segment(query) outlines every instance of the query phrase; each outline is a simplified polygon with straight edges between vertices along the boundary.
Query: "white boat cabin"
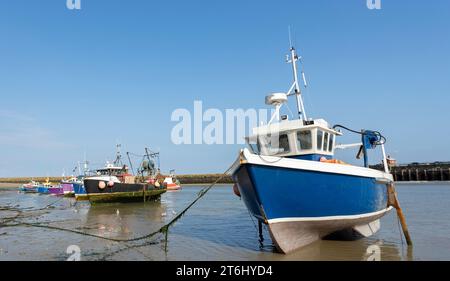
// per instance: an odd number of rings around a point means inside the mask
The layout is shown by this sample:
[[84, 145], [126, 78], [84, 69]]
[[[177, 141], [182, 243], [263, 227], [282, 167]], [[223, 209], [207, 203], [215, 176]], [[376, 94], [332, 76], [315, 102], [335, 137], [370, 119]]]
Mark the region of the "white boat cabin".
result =
[[321, 157], [325, 157], [330, 160], [334, 154], [336, 135], [342, 135], [341, 133], [329, 127], [328, 123], [322, 119], [304, 121], [300, 119], [292, 120], [283, 119], [279, 122], [254, 128], [252, 136], [245, 138], [252, 152], [256, 154], [285, 157], [289, 157], [307, 160], [312, 160], [319, 161]]
[[128, 174], [128, 168], [126, 165], [122, 166], [114, 166], [113, 164], [107, 163], [104, 168], [98, 169], [96, 170], [96, 174], [100, 176], [102, 175], [109, 176], [113, 176], [125, 174]]

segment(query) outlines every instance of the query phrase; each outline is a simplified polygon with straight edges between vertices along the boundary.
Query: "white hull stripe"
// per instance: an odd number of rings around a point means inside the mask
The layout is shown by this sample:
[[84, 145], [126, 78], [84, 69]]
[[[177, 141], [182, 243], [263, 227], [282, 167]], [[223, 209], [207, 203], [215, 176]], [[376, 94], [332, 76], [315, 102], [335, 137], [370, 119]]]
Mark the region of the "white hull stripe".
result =
[[268, 220], [269, 225], [270, 224], [286, 222], [306, 222], [323, 221], [344, 220], [352, 220], [372, 217], [377, 216], [390, 211], [393, 207], [391, 206], [387, 208], [376, 212], [356, 215], [330, 216], [318, 217], [302, 217], [282, 218], [272, 219]]
[[264, 156], [253, 154], [246, 148], [241, 152], [244, 159], [238, 158], [233, 167], [235, 171], [240, 165], [242, 159], [247, 163], [252, 164], [268, 166], [304, 170], [328, 173], [340, 174], [364, 177], [376, 178], [379, 180], [384, 179], [387, 181], [392, 181], [393, 179], [392, 175], [378, 170], [362, 167], [350, 165], [329, 163], [323, 162], [280, 157], [268, 156]]

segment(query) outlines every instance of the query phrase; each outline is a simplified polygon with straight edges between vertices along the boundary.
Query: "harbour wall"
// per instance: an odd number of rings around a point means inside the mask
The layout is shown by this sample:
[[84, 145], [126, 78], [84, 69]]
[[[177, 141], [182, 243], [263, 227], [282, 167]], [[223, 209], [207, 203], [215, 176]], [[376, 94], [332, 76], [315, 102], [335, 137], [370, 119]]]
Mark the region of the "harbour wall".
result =
[[[435, 162], [433, 163], [417, 163], [397, 165], [389, 168], [391, 173], [392, 173], [394, 180], [399, 182], [404, 181], [450, 181], [450, 162]], [[382, 165], [376, 165], [370, 167], [381, 170], [384, 170]]]
[[[220, 179], [218, 183], [225, 184], [232, 184], [233, 181], [230, 175], [214, 174], [190, 174], [188, 175], [176, 175], [177, 179], [183, 184], [207, 184], [215, 182]], [[32, 179], [38, 182], [45, 182], [47, 179], [47, 177], [8, 177], [10, 178], [0, 178], [0, 183], [3, 183], [16, 184], [14, 185], [28, 183]], [[64, 178], [60, 177], [48, 177], [49, 181], [52, 183], [58, 183]]]

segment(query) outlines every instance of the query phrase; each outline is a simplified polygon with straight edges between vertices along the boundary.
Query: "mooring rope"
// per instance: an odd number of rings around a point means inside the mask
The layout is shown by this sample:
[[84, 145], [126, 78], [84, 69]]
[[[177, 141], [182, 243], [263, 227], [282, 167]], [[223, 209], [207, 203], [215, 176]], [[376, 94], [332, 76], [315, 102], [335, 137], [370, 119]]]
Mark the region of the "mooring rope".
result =
[[[52, 226], [47, 223], [31, 223], [20, 221], [16, 221], [16, 219], [10, 220], [17, 223], [15, 224], [5, 224], [2, 226], [20, 226], [22, 225], [32, 227], [45, 228], [55, 230], [64, 231], [77, 234], [111, 241], [116, 242], [132, 242], [150, 238], [160, 233], [167, 233], [169, 227], [173, 224], [179, 219], [199, 200], [214, 186], [221, 180], [225, 177], [232, 168], [231, 165], [221, 176], [216, 179], [216, 181], [199, 191], [197, 197], [186, 207], [166, 224], [157, 230], [148, 234], [139, 237], [127, 239], [122, 239], [110, 238], [85, 232], [54, 226]], [[31, 210], [34, 211], [43, 210], [54, 204], [60, 200], [56, 200], [56, 201], [42, 208]]]

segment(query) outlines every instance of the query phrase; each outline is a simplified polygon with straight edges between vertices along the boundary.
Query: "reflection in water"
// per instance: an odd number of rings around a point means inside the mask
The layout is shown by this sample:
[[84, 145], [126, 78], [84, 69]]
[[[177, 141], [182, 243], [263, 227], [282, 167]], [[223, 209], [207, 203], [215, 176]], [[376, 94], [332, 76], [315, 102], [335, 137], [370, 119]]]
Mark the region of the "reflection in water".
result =
[[119, 239], [128, 239], [147, 234], [157, 230], [165, 223], [166, 206], [158, 200], [143, 203], [111, 204], [99, 204], [90, 206], [85, 219], [83, 226], [84, 229], [89, 229], [89, 232], [93, 234], [105, 237]]

